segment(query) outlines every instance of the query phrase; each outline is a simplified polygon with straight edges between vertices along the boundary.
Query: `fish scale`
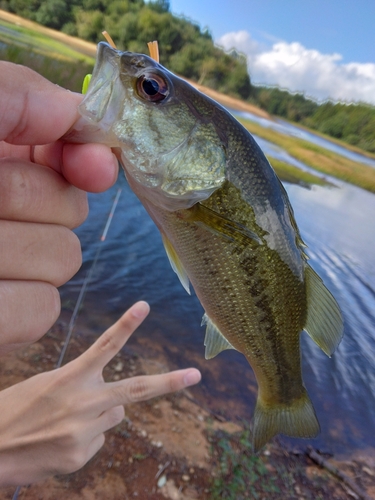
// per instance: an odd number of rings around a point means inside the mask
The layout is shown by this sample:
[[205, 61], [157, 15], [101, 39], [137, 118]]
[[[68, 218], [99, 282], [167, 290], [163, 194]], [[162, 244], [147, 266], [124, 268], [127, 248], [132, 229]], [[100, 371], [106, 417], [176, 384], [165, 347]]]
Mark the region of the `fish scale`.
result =
[[[162, 212], [155, 207], [145, 204], [146, 208], [158, 221], [183, 262], [190, 263], [186, 269], [198, 297], [201, 301], [209, 317], [220, 330], [226, 332], [226, 337], [233, 346], [245, 354], [255, 371], [261, 392], [264, 396], [269, 393], [268, 399], [274, 401], [286, 399], [285, 392], [290, 392], [288, 385], [293, 381], [301, 383], [300, 369], [299, 338], [305, 318], [300, 309], [294, 307], [297, 297], [299, 302], [304, 294], [304, 285], [297, 280], [287, 266], [281, 261], [282, 272], [268, 274], [282, 282], [281, 293], [274, 295], [273, 289], [277, 284], [264, 285], [265, 266], [260, 261], [267, 260], [268, 249], [256, 243], [244, 244], [241, 253], [238, 244], [214, 234], [208, 229], [196, 226], [194, 222], [194, 214], [181, 212], [176, 213]], [[241, 265], [242, 254], [251, 254], [253, 266], [248, 267]], [[283, 378], [289, 382], [285, 385], [280, 378], [274, 375], [278, 367], [283, 367]], [[275, 331], [279, 332], [283, 341], [278, 341]], [[209, 200], [214, 204], [214, 198], [220, 195], [215, 193]], [[222, 282], [226, 288], [223, 294]], [[271, 390], [276, 385], [278, 390]], [[234, 254], [238, 259], [232, 259]], [[214, 275], [209, 271], [214, 269]], [[265, 317], [269, 326], [264, 322]], [[208, 303], [207, 296], [211, 297]]]
[[115, 148], [130, 186], [141, 201], [159, 229], [171, 264], [187, 291], [191, 282], [204, 308], [206, 358], [212, 358], [224, 349], [236, 349], [245, 355], [254, 371], [259, 387], [253, 422], [253, 444], [256, 452], [271, 438], [279, 433], [297, 437], [314, 437], [319, 431], [319, 425], [311, 401], [303, 384], [301, 369], [300, 335], [304, 329], [323, 351], [330, 356], [340, 342], [342, 335], [342, 318], [338, 305], [319, 277], [310, 267], [287, 194], [261, 150], [247, 130], [216, 102], [205, 96], [147, 56], [120, 51], [100, 42], [94, 72], [86, 95], [79, 108], [81, 117], [67, 136], [71, 142], [101, 142]]

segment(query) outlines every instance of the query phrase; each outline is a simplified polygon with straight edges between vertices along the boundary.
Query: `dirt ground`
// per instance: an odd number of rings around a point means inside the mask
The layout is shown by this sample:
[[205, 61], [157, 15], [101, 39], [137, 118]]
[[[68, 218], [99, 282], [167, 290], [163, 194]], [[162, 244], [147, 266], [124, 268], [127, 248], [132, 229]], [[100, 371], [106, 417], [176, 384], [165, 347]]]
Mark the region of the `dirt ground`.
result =
[[[52, 478], [44, 482], [21, 488], [18, 500], [107, 499], [111, 500], [130, 499], [148, 500], [184, 500], [220, 498], [236, 499], [247, 498], [274, 499], [283, 497], [289, 500], [318, 499], [342, 500], [357, 498], [375, 498], [375, 456], [357, 456], [346, 462], [336, 462], [333, 457], [325, 457], [330, 464], [336, 466], [355, 482], [368, 496], [358, 496], [340, 480], [314, 463], [303, 450], [286, 450], [275, 441], [266, 446], [259, 457], [249, 457], [247, 462], [241, 462], [247, 453], [239, 425], [214, 415], [197, 402], [190, 390], [126, 407], [126, 418], [121, 424], [108, 433], [104, 447], [84, 468], [73, 474]], [[53, 369], [62, 345], [63, 332], [66, 327], [61, 321], [40, 342], [0, 359], [0, 388], [4, 388], [42, 371]], [[139, 374], [151, 374], [169, 369], [164, 358], [159, 360], [142, 358], [130, 351], [125, 350], [118, 354], [105, 370], [105, 380], [115, 380]], [[87, 348], [92, 341], [78, 332], [71, 342], [70, 350], [75, 356]], [[248, 485], [247, 493], [237, 494], [238, 474], [244, 474]], [[15, 488], [0, 489], [0, 500], [12, 499]], [[217, 484], [224, 484], [223, 494], [218, 494]]]

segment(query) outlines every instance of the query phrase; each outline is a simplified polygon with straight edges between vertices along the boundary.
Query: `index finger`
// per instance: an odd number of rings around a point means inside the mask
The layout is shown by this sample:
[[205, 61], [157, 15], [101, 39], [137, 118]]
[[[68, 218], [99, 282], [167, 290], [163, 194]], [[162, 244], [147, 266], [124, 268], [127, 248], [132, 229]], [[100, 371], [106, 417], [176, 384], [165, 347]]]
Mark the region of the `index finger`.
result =
[[125, 344], [131, 335], [143, 321], [149, 313], [150, 307], [146, 302], [140, 301], [135, 304], [128, 310], [124, 314], [118, 321], [102, 334], [100, 338], [84, 353], [78, 358], [81, 371], [101, 371], [107, 364], [120, 350]]

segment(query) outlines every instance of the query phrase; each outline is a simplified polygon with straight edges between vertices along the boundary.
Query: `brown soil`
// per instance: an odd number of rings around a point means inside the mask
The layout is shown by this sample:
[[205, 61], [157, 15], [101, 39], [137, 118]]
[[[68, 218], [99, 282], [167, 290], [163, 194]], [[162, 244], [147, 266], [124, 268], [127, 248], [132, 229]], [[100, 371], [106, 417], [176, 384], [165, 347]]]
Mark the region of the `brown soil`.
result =
[[[243, 453], [240, 441], [241, 428], [204, 408], [194, 399], [194, 388], [150, 401], [126, 407], [126, 417], [122, 424], [107, 433], [106, 443], [100, 452], [82, 469], [74, 474], [52, 478], [44, 482], [22, 488], [19, 494], [19, 500], [70, 500], [119, 499], [186, 500], [219, 498], [212, 496], [212, 483], [222, 477], [229, 487], [235, 479], [234, 470], [224, 471], [219, 467], [223, 457], [223, 441], [230, 444], [237, 453]], [[322, 499], [343, 500], [357, 497], [340, 481], [312, 462], [302, 450], [287, 451], [275, 441], [265, 448], [259, 458], [266, 474], [262, 480], [255, 483], [251, 490], [259, 492], [259, 498], [271, 499], [283, 497], [289, 499]], [[40, 372], [53, 368], [60, 352], [62, 333], [66, 326], [61, 321], [39, 342], [27, 348], [8, 355], [0, 359], [0, 389], [11, 385]], [[169, 369], [164, 358], [149, 360], [125, 350], [114, 358], [105, 371], [105, 380], [114, 380], [144, 373], [151, 374]], [[375, 498], [375, 457], [355, 456], [351, 462], [335, 462], [332, 458], [328, 460], [337, 466], [357, 482], [371, 498]], [[81, 332], [72, 340], [70, 351], [75, 356], [87, 348], [91, 341]], [[16, 488], [8, 488], [0, 490], [0, 500], [10, 500]], [[267, 484], [270, 480], [278, 489], [278, 493], [267, 493]], [[253, 493], [249, 494], [240, 498], [254, 498]]]

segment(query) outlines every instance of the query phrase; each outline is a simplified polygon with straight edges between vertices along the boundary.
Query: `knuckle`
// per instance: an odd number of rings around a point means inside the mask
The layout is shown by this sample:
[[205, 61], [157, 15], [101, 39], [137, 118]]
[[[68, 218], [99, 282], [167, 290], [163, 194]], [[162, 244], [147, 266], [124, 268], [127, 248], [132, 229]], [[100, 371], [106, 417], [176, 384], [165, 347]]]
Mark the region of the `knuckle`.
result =
[[167, 391], [165, 392], [175, 392], [181, 389], [181, 385], [179, 379], [171, 375], [167, 375], [167, 383], [166, 388], [167, 386]]
[[53, 284], [56, 286], [60, 286], [70, 279], [80, 269], [82, 262], [82, 256], [80, 242], [77, 236], [69, 229], [63, 226], [58, 226], [58, 245], [61, 251], [59, 256], [60, 260], [56, 278]]
[[4, 219], [11, 219], [15, 214], [24, 213], [24, 208], [28, 203], [28, 191], [27, 187], [29, 183], [29, 177], [24, 169], [16, 168], [16, 160], [11, 158], [0, 160], [0, 172], [1, 176], [0, 189], [0, 216]]
[[8, 343], [13, 344], [31, 343], [37, 341], [41, 336], [45, 334], [54, 323], [58, 317], [60, 312], [60, 297], [58, 291], [54, 286], [47, 283], [40, 282], [4, 281], [0, 281], [0, 344]]
[[77, 227], [83, 223], [86, 219], [88, 215], [89, 211], [87, 196], [85, 192], [78, 189], [72, 186], [72, 189], [74, 189], [75, 200], [73, 213], [74, 217], [71, 223], [70, 227], [73, 228]]
[[55, 441], [56, 449], [59, 449], [61, 467], [58, 473], [63, 473], [65, 474], [74, 472], [84, 466], [90, 457], [88, 457], [85, 443], [80, 438], [79, 430], [76, 427], [72, 426], [60, 431], [60, 437]]
[[121, 423], [124, 418], [125, 414], [124, 407], [122, 406], [118, 406], [108, 411], [106, 416], [107, 418], [107, 423], [108, 429], [116, 426]]
[[127, 398], [129, 402], [134, 403], [148, 399], [151, 397], [150, 392], [149, 384], [147, 383], [147, 379], [144, 377], [138, 377], [136, 378], [130, 379], [127, 385]]
[[45, 319], [47, 324], [49, 324], [48, 329], [52, 326], [58, 318], [60, 314], [61, 307], [60, 296], [58, 291], [56, 287], [47, 283], [38, 283], [42, 288], [41, 292], [44, 296], [44, 299], [42, 307], [45, 312]]
[[80, 469], [86, 464], [90, 457], [88, 457], [86, 451], [80, 450], [76, 450], [73, 452], [68, 456], [66, 458], [64, 465], [64, 469], [65, 469], [63, 473], [67, 473], [66, 474], [74, 472]]
[[105, 331], [98, 340], [97, 343], [98, 350], [102, 353], [104, 353], [111, 352], [116, 353], [121, 349], [122, 345], [122, 343], [113, 336], [110, 331]]
[[35, 326], [39, 331], [41, 336], [53, 325], [59, 316], [61, 307], [59, 292], [54, 286], [48, 283], [34, 282], [32, 283], [26, 283], [26, 290], [29, 289], [31, 295], [30, 300], [29, 309], [34, 308], [33, 315], [36, 320]]

